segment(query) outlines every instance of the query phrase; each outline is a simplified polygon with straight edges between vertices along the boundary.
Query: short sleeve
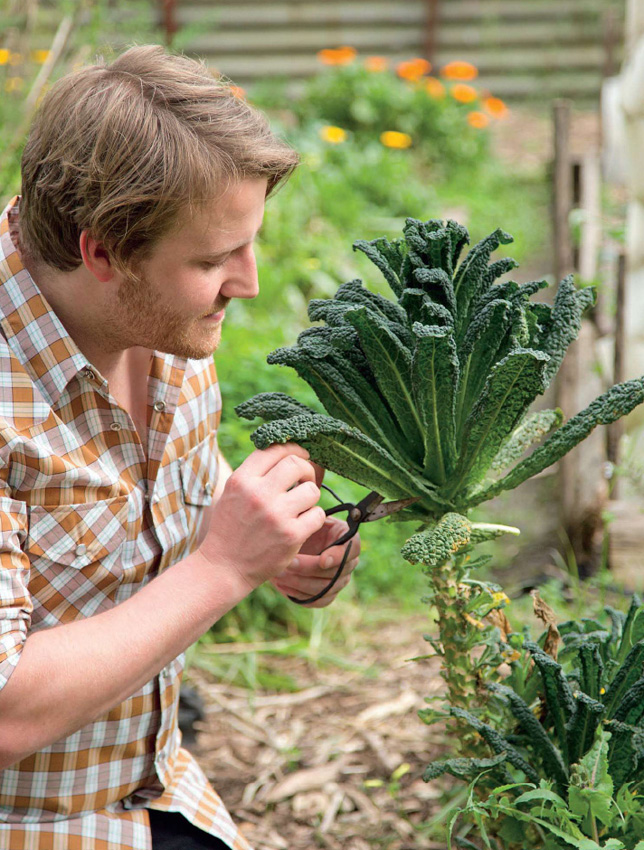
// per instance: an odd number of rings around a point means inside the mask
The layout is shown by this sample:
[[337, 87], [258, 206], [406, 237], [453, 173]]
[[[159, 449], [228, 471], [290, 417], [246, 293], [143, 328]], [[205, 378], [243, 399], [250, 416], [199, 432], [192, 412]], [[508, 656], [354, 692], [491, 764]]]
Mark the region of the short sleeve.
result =
[[19, 660], [31, 622], [32, 602], [28, 589], [29, 575], [29, 559], [23, 550], [28, 530], [28, 518], [26, 504], [7, 495], [7, 491], [0, 487], [0, 689], [4, 687]]

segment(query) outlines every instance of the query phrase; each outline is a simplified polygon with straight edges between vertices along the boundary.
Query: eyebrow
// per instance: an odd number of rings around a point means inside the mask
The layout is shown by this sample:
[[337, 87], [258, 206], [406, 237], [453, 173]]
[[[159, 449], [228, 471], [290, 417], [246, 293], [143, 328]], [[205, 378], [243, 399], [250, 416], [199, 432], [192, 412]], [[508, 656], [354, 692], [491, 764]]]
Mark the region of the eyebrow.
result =
[[260, 233], [263, 227], [263, 222], [262, 224], [253, 237], [249, 240], [243, 241], [227, 249], [217, 252], [206, 252], [197, 254], [196, 258], [200, 260], [212, 261], [220, 259], [227, 256], [240, 248], [252, 243]]

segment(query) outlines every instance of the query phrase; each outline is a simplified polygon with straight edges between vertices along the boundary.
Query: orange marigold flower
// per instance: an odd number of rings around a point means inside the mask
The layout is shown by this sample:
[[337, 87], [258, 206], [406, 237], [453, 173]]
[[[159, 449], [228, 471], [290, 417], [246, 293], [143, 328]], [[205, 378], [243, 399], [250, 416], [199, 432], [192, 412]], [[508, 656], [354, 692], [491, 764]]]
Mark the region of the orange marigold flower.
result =
[[38, 64], [44, 64], [47, 60], [50, 54], [49, 50], [38, 49], [32, 51], [31, 56], [32, 60]]
[[352, 63], [358, 53], [353, 47], [347, 46], [342, 46], [335, 49], [326, 49], [320, 50], [317, 54], [318, 60], [323, 64], [332, 66], [346, 65]]
[[347, 134], [345, 130], [339, 127], [330, 125], [326, 125], [321, 128], [319, 132], [320, 137], [326, 142], [332, 144], [341, 144], [346, 140]]
[[475, 88], [469, 85], [462, 83], [460, 83], [453, 86], [450, 93], [454, 99], [462, 103], [472, 103], [478, 99], [478, 94]]
[[381, 72], [386, 71], [389, 65], [389, 61], [386, 57], [378, 56], [368, 56], [364, 62], [364, 67], [371, 72]]
[[398, 76], [409, 81], [416, 82], [424, 75], [429, 73], [432, 68], [431, 63], [422, 58], [414, 58], [414, 59], [402, 62], [397, 65], [396, 70]]
[[445, 86], [440, 80], [434, 77], [428, 77], [424, 82], [425, 88], [429, 96], [436, 99], [444, 98], [446, 94]]
[[231, 84], [230, 89], [231, 93], [236, 97], [244, 100], [246, 93], [245, 89], [237, 85]]
[[445, 65], [441, 70], [441, 74], [445, 79], [464, 81], [470, 81], [476, 79], [478, 75], [478, 69], [471, 63], [463, 61], [453, 61]]
[[469, 125], [477, 129], [483, 129], [487, 127], [490, 123], [490, 119], [485, 113], [478, 111], [473, 111], [468, 114], [467, 118]]
[[412, 144], [412, 139], [408, 134], [396, 131], [385, 131], [380, 136], [380, 140], [383, 145], [390, 148], [403, 149], [409, 148]]
[[10, 51], [7, 49], [0, 49], [0, 65], [3, 65], [8, 63], [10, 58]]
[[494, 118], [501, 119], [507, 117], [509, 110], [504, 101], [499, 98], [490, 96], [484, 99], [484, 107], [487, 113]]

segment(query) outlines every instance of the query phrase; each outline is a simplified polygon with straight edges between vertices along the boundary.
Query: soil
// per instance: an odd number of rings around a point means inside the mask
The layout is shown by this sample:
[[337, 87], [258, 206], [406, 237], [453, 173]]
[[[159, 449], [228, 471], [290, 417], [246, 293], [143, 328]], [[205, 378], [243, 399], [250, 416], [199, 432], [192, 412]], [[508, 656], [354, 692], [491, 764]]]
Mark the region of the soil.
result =
[[[415, 616], [360, 629], [359, 638], [345, 660], [352, 668], [316, 666], [306, 660], [276, 654], [267, 662], [273, 671], [293, 677], [300, 689], [294, 693], [254, 692], [213, 681], [213, 676], [191, 667], [189, 678], [207, 706], [192, 751], [255, 850], [310, 850], [317, 847], [341, 850], [446, 850], [439, 827], [431, 839], [421, 827], [440, 813], [443, 787], [422, 781], [423, 768], [445, 750], [445, 731], [438, 726], [426, 727], [416, 713], [427, 705], [424, 698], [438, 695], [441, 689], [437, 658], [410, 660], [432, 651], [421, 635], [428, 630], [428, 617]], [[216, 644], [212, 649], [217, 652], [227, 648]]]

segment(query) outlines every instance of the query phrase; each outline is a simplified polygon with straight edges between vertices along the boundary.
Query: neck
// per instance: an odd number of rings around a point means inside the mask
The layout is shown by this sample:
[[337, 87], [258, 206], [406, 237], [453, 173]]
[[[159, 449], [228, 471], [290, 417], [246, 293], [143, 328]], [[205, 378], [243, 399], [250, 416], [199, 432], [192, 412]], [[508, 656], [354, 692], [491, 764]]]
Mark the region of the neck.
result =
[[29, 256], [23, 255], [20, 259], [27, 270], [78, 348], [92, 365], [109, 381], [121, 385], [128, 383], [132, 376], [148, 373], [152, 350], [136, 345], [128, 345], [109, 330], [113, 305], [109, 298], [110, 293], [104, 290], [82, 265], [70, 272], [64, 272], [46, 265], [34, 263]]

